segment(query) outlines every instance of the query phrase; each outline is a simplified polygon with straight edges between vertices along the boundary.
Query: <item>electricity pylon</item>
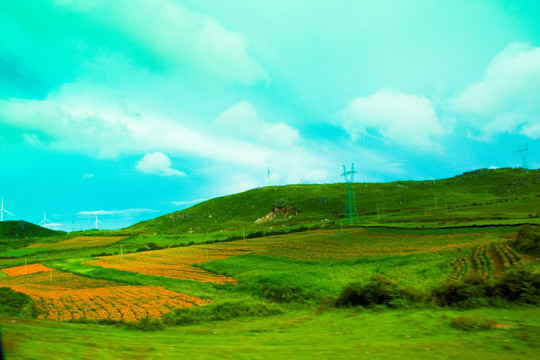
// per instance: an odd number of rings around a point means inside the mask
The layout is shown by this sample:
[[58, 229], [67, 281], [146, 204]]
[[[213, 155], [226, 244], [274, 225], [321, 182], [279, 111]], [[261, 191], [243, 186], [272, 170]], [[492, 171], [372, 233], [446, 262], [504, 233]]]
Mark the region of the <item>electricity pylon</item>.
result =
[[354, 178], [354, 174], [357, 173], [354, 169], [354, 163], [353, 163], [350, 171], [347, 171], [345, 165], [343, 165], [343, 172], [342, 176], [344, 176], [347, 187], [347, 196], [345, 206], [345, 217], [348, 218], [349, 225], [352, 226], [354, 222], [359, 223], [358, 214], [355, 196], [353, 186]]
[[518, 152], [520, 153], [522, 160], [522, 169], [526, 171], [528, 168], [527, 154], [528, 150], [527, 145], [526, 143], [525, 148], [522, 149], [521, 146], [519, 147]]

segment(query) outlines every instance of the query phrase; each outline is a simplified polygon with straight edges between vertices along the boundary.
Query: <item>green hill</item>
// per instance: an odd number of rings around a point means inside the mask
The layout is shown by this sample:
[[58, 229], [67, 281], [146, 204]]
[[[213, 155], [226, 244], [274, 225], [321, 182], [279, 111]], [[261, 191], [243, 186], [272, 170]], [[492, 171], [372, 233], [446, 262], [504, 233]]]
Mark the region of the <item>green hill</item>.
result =
[[53, 230], [46, 228], [24, 221], [4, 221], [0, 223], [0, 238], [15, 238], [20, 239], [25, 238], [44, 237], [56, 235], [63, 233], [63, 232]]
[[[447, 179], [423, 181], [401, 181], [386, 183], [353, 183], [359, 216], [358, 223], [364, 225], [422, 226], [431, 225], [439, 226], [446, 225], [458, 226], [465, 223], [512, 223], [529, 222], [538, 223], [538, 214], [540, 210], [540, 170], [506, 169], [491, 170], [483, 169], [469, 172]], [[346, 193], [346, 186], [343, 182], [338, 184], [269, 186], [206, 201], [190, 208], [136, 224], [123, 230], [129, 233], [158, 233], [165, 234], [195, 232], [207, 232], [240, 229], [244, 227], [253, 229], [277, 226], [295, 226], [317, 222], [336, 226], [343, 221]]]

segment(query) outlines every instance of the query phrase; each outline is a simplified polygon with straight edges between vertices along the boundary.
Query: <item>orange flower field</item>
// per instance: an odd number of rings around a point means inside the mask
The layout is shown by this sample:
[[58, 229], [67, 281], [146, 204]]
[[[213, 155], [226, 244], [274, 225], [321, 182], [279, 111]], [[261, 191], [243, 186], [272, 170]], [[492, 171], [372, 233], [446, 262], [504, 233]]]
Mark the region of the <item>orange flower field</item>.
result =
[[143, 252], [121, 256], [119, 255], [103, 257], [98, 260], [89, 261], [82, 264], [100, 266], [106, 268], [112, 268], [120, 270], [167, 277], [178, 279], [217, 283], [221, 284], [226, 283], [236, 283], [236, 280], [230, 277], [211, 273], [201, 268], [192, 266], [209, 261], [224, 259], [229, 257], [256, 251], [258, 247], [254, 245], [243, 246], [241, 241], [216, 244], [209, 246], [200, 245], [181, 248], [172, 248], [154, 251]]
[[3, 270], [1, 271], [10, 276], [18, 276], [25, 275], [42, 272], [47, 272], [53, 270], [55, 270], [40, 264], [29, 264], [31, 265], [26, 265], [8, 268], [2, 269]]
[[133, 321], [146, 317], [160, 318], [172, 308], [181, 308], [207, 304], [211, 301], [198, 298], [179, 293], [157, 286], [135, 286], [123, 285], [110, 281], [89, 279], [84, 277], [55, 270], [51, 281], [50, 274], [38, 273], [22, 277], [0, 279], [0, 286], [7, 286], [16, 291], [24, 293], [33, 298], [38, 309], [42, 312], [37, 318], [65, 321], [81, 319], [97, 320], [106, 319], [117, 321]]
[[100, 247], [109, 245], [117, 242], [122, 240], [126, 238], [126, 236], [103, 237], [91, 236], [81, 236], [57, 242], [51, 243], [37, 243], [27, 246], [26, 249], [36, 248], [47, 249], [72, 249], [77, 248], [96, 247]]

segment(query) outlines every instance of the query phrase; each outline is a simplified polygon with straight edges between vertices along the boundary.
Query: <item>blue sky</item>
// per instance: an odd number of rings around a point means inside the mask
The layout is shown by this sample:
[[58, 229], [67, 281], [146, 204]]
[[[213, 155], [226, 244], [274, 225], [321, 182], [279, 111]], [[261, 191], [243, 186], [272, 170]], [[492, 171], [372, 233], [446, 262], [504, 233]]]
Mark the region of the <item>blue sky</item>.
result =
[[24, 219], [38, 224], [45, 212], [55, 228], [66, 230], [92, 228], [97, 214], [103, 228], [116, 228], [178, 210], [207, 199], [270, 184], [339, 183], [343, 164], [356, 163], [356, 180], [371, 182], [449, 177], [477, 168], [521, 166], [519, 147], [527, 146], [529, 168], [540, 167], [540, 1], [412, 1], [365, 1], [135, 0], [97, 1], [47, 0], [0, 0], [0, 191], [6, 209], [16, 216], [5, 215], [5, 219]]

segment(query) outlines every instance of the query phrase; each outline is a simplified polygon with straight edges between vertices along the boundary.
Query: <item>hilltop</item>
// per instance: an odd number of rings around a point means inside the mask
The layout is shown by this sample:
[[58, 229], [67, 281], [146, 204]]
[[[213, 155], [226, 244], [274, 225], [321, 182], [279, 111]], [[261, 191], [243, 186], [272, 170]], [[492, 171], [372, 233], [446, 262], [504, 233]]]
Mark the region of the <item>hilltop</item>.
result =
[[22, 220], [20, 221], [6, 221], [0, 222], [0, 238], [15, 238], [19, 239], [35, 237], [45, 237], [57, 235], [64, 232], [48, 229]]
[[[540, 170], [505, 169], [481, 169], [445, 179], [420, 181], [400, 181], [385, 183], [353, 183], [359, 215], [359, 223], [384, 225], [409, 223], [445, 225], [451, 221], [454, 226], [464, 222], [500, 220], [514, 221], [519, 220], [537, 222], [540, 198]], [[253, 189], [242, 193], [211, 199], [184, 210], [169, 214], [128, 227], [124, 231], [131, 233], [157, 233], [166, 234], [196, 232], [205, 232], [240, 229], [244, 227], [255, 228], [265, 228], [275, 226], [291, 226], [320, 222], [337, 224], [343, 221], [346, 186], [343, 182], [337, 184], [270, 186]]]

